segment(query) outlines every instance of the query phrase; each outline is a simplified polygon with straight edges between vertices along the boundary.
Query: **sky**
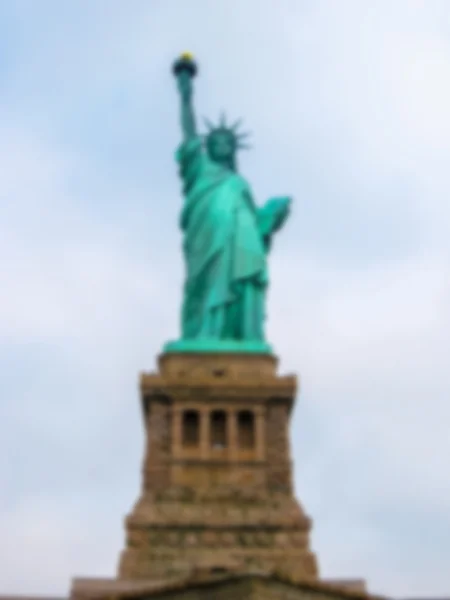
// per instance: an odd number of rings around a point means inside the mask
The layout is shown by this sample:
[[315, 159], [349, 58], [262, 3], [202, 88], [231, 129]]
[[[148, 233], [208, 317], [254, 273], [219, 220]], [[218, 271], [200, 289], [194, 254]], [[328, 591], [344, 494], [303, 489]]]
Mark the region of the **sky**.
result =
[[450, 326], [450, 2], [446, 0], [170, 0], [0, 0], [0, 381], [2, 399], [0, 405], [0, 594], [67, 594], [72, 576], [113, 577], [124, 541], [123, 519], [139, 495], [144, 435], [138, 399], [138, 373], [152, 370], [163, 343], [178, 336], [183, 266], [177, 221], [182, 201], [174, 156], [180, 137], [178, 97], [170, 68], [179, 51], [190, 50], [197, 56], [201, 70], [194, 84], [197, 115], [216, 119], [223, 108], [231, 118], [243, 117], [253, 136], [253, 149], [239, 157], [240, 170], [249, 179], [259, 204], [275, 194], [293, 196], [292, 218], [276, 239], [271, 256], [267, 335], [280, 359], [280, 373], [299, 373], [301, 388], [291, 426], [297, 496], [314, 522], [312, 540], [323, 578], [365, 578], [371, 591], [397, 597], [450, 595], [450, 372], [448, 365]]

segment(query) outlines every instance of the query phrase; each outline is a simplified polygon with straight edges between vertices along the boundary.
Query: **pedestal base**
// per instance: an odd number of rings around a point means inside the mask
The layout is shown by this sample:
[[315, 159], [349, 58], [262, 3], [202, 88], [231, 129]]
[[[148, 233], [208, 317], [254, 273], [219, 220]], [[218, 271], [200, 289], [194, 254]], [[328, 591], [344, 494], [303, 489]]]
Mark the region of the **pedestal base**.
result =
[[295, 574], [303, 580], [318, 580], [318, 571], [315, 557], [309, 547], [310, 520], [305, 516], [295, 499], [284, 493], [274, 493], [264, 492], [245, 495], [225, 490], [215, 496], [211, 493], [188, 493], [173, 489], [161, 494], [141, 498], [127, 521], [127, 546], [121, 557], [119, 569], [119, 579], [147, 579], [178, 578], [187, 577], [197, 569], [213, 572], [243, 572], [257, 569], [266, 572], [276, 571], [290, 577]]

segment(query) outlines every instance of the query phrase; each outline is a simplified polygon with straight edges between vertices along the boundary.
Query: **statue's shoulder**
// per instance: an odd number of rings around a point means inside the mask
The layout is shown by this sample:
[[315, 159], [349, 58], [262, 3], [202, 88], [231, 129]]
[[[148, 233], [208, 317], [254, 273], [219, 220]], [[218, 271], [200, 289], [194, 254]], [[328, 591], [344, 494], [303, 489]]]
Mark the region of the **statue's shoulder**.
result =
[[199, 158], [203, 155], [203, 145], [201, 137], [195, 136], [183, 141], [178, 147], [175, 154], [177, 162], [183, 162], [190, 159]]

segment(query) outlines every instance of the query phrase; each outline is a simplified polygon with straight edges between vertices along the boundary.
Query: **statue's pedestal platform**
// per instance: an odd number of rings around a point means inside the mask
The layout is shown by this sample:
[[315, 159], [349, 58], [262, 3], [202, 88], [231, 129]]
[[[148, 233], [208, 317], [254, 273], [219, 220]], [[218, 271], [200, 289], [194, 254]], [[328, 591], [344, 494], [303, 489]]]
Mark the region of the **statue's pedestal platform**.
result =
[[168, 353], [217, 354], [233, 353], [240, 354], [262, 355], [272, 354], [272, 349], [270, 345], [263, 341], [245, 341], [227, 340], [205, 339], [185, 340], [181, 339], [167, 343], [164, 348], [164, 352]]

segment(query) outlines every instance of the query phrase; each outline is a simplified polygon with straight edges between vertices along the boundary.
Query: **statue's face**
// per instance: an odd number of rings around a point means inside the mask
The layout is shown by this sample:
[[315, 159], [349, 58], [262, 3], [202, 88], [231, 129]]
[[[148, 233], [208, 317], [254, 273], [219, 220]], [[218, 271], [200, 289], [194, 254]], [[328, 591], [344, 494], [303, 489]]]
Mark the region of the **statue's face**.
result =
[[233, 134], [225, 130], [217, 130], [210, 133], [207, 138], [207, 150], [211, 159], [220, 162], [224, 162], [232, 160], [234, 158], [236, 143]]

